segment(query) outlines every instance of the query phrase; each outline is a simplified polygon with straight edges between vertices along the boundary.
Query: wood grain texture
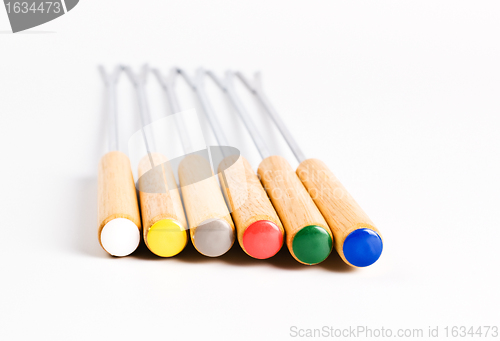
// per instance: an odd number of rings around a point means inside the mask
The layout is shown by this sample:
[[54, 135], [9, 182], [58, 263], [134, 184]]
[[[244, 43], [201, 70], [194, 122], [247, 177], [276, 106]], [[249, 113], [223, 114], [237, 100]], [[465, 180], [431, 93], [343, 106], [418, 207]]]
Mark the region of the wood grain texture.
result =
[[261, 183], [248, 161], [241, 156], [229, 156], [222, 161], [219, 166], [219, 178], [224, 193], [229, 203], [233, 219], [236, 226], [237, 236], [241, 248], [248, 254], [243, 243], [243, 235], [247, 228], [253, 223], [260, 220], [267, 220], [276, 224], [284, 234], [284, 230], [282, 224]]
[[217, 181], [213, 174], [209, 161], [203, 157], [198, 155], [189, 155], [182, 160], [179, 166], [178, 172], [186, 213], [190, 228], [190, 233], [192, 241], [197, 227], [204, 221], [208, 219], [216, 218], [225, 220], [231, 227], [234, 231], [234, 225]]
[[336, 177], [321, 160], [315, 159], [309, 159], [302, 162], [297, 169], [296, 173], [302, 182], [328, 223], [335, 238], [335, 248], [343, 260], [348, 264], [352, 266], [345, 258], [343, 252], [343, 244], [347, 236], [353, 231], [360, 228], [367, 228], [377, 232], [382, 239], [381, 234], [370, 219]]
[[177, 221], [187, 230], [187, 224], [184, 210], [174, 174], [165, 156], [158, 153], [152, 153], [151, 157], [155, 166], [152, 170], [150, 156], [145, 156], [139, 163], [138, 169], [139, 183], [139, 194], [143, 228], [143, 235], [147, 245], [147, 234], [152, 225], [158, 221], [164, 219], [172, 219]]
[[295, 234], [305, 226], [314, 225], [322, 227], [331, 235], [331, 232], [325, 220], [295, 173], [287, 161], [283, 157], [277, 156], [272, 156], [263, 160], [258, 169], [258, 173], [263, 184], [280, 218], [286, 232], [286, 242], [290, 252], [295, 259], [304, 264], [294, 254], [292, 245]]
[[98, 231], [99, 243], [102, 229], [109, 221], [118, 218], [125, 218], [131, 220], [141, 230], [141, 222], [135, 186], [131, 168], [130, 161], [126, 154], [118, 151], [113, 151], [104, 155], [101, 159], [98, 166]]

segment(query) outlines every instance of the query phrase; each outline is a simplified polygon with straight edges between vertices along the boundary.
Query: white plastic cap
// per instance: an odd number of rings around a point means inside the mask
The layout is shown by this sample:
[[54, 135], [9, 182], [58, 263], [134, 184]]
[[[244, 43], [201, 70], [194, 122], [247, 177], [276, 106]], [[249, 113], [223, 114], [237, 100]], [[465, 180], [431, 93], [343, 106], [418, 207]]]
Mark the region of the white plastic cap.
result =
[[130, 220], [123, 218], [117, 218], [108, 222], [101, 231], [100, 240], [103, 247], [109, 254], [120, 257], [129, 255], [136, 250], [140, 242], [140, 232], [137, 226]]

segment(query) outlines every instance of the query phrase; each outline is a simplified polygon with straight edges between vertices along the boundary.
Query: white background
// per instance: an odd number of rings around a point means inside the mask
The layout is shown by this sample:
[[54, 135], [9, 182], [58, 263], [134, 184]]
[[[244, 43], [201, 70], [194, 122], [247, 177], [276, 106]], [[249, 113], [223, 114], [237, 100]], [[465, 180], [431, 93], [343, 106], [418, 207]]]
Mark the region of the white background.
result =
[[[499, 144], [500, 112], [500, 3], [493, 1], [189, 1], [82, 1], [68, 15], [26, 32], [12, 35], [5, 11], [0, 8], [0, 140], [2, 162], [0, 276], [0, 340], [171, 340], [194, 339], [227, 340], [290, 340], [290, 327], [307, 328], [365, 326], [372, 328], [424, 328], [439, 326], [443, 337], [445, 326], [500, 325], [499, 312], [500, 171]], [[293, 260], [286, 248], [269, 261], [257, 261], [245, 255], [237, 244], [226, 256], [211, 260], [196, 253], [192, 246], [170, 260], [154, 257], [143, 247], [130, 257], [118, 259], [107, 256], [97, 242], [97, 163], [105, 148], [104, 93], [96, 68], [101, 61], [109, 68], [119, 61], [138, 67], [145, 61], [166, 71], [175, 64], [193, 72], [200, 64], [220, 74], [229, 67], [249, 74], [261, 69], [265, 89], [307, 155], [325, 161], [382, 231], [385, 243], [383, 256], [372, 268], [350, 270], [334, 252], [322, 265], [306, 267]], [[256, 170], [260, 159], [240, 122], [222, 101], [217, 107], [231, 141], [247, 155]], [[252, 110], [271, 149], [297, 164], [276, 131], [260, 111]], [[135, 108], [131, 91], [122, 88], [120, 100], [121, 114], [131, 123]], [[165, 104], [151, 82], [151, 98], [154, 115], [164, 115]]]

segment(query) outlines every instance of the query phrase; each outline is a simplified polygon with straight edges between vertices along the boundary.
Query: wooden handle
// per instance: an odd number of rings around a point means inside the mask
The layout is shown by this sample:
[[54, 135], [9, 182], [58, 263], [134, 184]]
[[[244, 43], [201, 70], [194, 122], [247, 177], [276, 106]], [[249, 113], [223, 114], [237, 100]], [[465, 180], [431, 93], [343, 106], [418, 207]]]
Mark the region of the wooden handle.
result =
[[[248, 161], [241, 156], [230, 156], [221, 161], [219, 168], [219, 178], [225, 195], [228, 200], [234, 222], [236, 226], [238, 240], [243, 250], [252, 257], [261, 258], [258, 253], [246, 250], [243, 237], [245, 232], [250, 225], [258, 221], [266, 220], [272, 222], [278, 227], [281, 239], [282, 241], [284, 232], [282, 224], [263, 187]], [[272, 255], [278, 251], [281, 245], [279, 247]]]
[[[175, 175], [167, 162], [167, 158], [163, 155], [158, 153], [152, 153], [151, 156], [155, 167], [152, 172], [151, 161], [148, 155], [140, 161], [138, 169], [139, 183], [139, 194], [142, 217], [144, 238], [146, 239], [147, 233], [151, 226], [160, 220], [165, 219], [172, 219], [178, 221], [187, 231], [187, 224], [182, 203], [176, 182]], [[144, 189], [147, 191], [140, 191]]]
[[[180, 183], [187, 217], [190, 227], [190, 235], [194, 246], [199, 252], [208, 256], [218, 256], [219, 247], [215, 252], [211, 246], [201, 247], [202, 238], [200, 234], [199, 243], [195, 240], [195, 235], [199, 226], [208, 222], [213, 219], [225, 221], [230, 229], [229, 234], [233, 237], [224, 253], [231, 247], [234, 241], [234, 225], [217, 181], [213, 174], [209, 161], [203, 157], [198, 155], [188, 155], [181, 162], [178, 170]], [[216, 238], [204, 237], [203, 243], [212, 243]]]
[[345, 257], [343, 249], [344, 242], [347, 236], [355, 230], [363, 228], [369, 229], [374, 231], [380, 236], [379, 232], [370, 219], [335, 176], [322, 161], [315, 159], [308, 159], [300, 164], [296, 172], [299, 177], [328, 223], [335, 238], [335, 247], [338, 253], [347, 264], [352, 265]]
[[124, 153], [118, 151], [114, 151], [108, 153], [101, 158], [98, 168], [98, 237], [102, 247], [101, 232], [104, 226], [113, 219], [120, 218], [124, 218], [130, 220], [141, 230], [141, 222], [136, 192], [134, 181], [129, 159]]
[[303, 264], [312, 264], [302, 260], [297, 256], [293, 246], [293, 241], [297, 233], [305, 227], [315, 225], [321, 227], [329, 234], [331, 244], [331, 232], [326, 222], [299, 179], [287, 161], [283, 157], [277, 156], [272, 156], [263, 160], [258, 169], [258, 173], [265, 188], [282, 222], [286, 232], [286, 243], [293, 257]]

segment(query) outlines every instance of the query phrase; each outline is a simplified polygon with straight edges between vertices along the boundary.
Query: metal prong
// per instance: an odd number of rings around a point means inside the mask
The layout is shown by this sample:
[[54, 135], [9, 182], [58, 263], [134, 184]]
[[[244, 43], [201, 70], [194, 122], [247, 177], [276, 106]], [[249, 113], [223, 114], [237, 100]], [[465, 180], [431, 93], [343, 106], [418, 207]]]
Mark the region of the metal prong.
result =
[[288, 145], [292, 151], [299, 163], [300, 163], [306, 159], [305, 155], [300, 148], [290, 132], [273, 106], [264, 93], [261, 87], [260, 82], [260, 75], [258, 72], [256, 75], [256, 86], [252, 86], [249, 80], [241, 73], [237, 71], [236, 75], [253, 95], [258, 99], [262, 106], [269, 115], [276, 125], [280, 131]]
[[138, 85], [138, 81], [135, 76], [130, 67], [123, 65], [121, 65], [121, 69], [125, 72], [134, 86], [136, 86]]
[[222, 82], [212, 71], [208, 70], [206, 71], [206, 75], [210, 77], [214, 82], [223, 92], [227, 92], [226, 86], [222, 83]]
[[141, 129], [146, 149], [149, 156], [152, 168], [154, 165], [153, 160], [151, 154], [151, 148], [156, 150], [154, 138], [153, 136], [149, 142], [144, 129], [146, 125], [152, 123], [145, 90], [144, 85], [147, 75], [148, 69], [147, 65], [144, 65], [140, 75], [135, 75], [130, 67], [122, 65], [122, 69], [128, 76], [130, 80], [134, 86], [136, 92], [139, 109], [139, 114], [141, 121], [142, 128]]
[[178, 68], [177, 71], [184, 79], [191, 88], [196, 95], [199, 101], [207, 119], [218, 142], [219, 146], [229, 146], [225, 135], [218, 119], [205, 91], [204, 82], [205, 70], [201, 68], [197, 70], [194, 83], [190, 78], [183, 70]]
[[150, 69], [148, 64], [144, 64], [142, 68], [141, 67], [140, 82], [143, 84], [141, 85], [145, 85], [147, 81], [150, 70]]
[[121, 69], [118, 65], [111, 74], [107, 74], [103, 66], [99, 64], [98, 68], [102, 78], [107, 90], [107, 107], [109, 118], [109, 147], [110, 151], [119, 150], [118, 120], [117, 106], [116, 91], [116, 84], [119, 78], [121, 71]]
[[193, 91], [196, 91], [196, 88], [194, 84], [187, 74], [187, 73], [182, 70], [183, 69], [177, 68], [177, 73], [183, 77], [185, 81]]
[[[177, 75], [177, 68], [171, 68], [168, 78], [164, 78], [161, 74], [158, 69], [151, 70], [162, 87], [164, 91], [167, 98], [167, 102], [169, 106], [172, 115], [179, 113], [181, 110], [174, 88], [175, 84], [175, 79]], [[175, 115], [175, 121], [178, 129], [182, 144], [185, 155], [193, 151], [187, 129], [184, 121], [181, 115]]]
[[262, 158], [264, 159], [271, 155], [271, 154], [265, 143], [258, 130], [235, 91], [233, 85], [232, 80], [234, 76], [231, 71], [226, 71], [226, 76], [225, 83], [222, 83], [211, 71], [207, 71], [207, 75], [216, 83], [227, 96], [233, 105], [235, 109], [244, 123], [251, 136], [253, 141], [257, 148]]

